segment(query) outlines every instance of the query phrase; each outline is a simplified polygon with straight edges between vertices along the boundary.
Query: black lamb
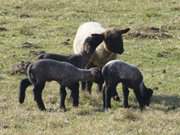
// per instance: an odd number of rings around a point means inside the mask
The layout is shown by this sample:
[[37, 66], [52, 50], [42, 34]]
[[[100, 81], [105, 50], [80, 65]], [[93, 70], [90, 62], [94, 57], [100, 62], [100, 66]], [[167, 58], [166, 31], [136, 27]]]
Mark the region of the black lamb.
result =
[[122, 61], [118, 60], [113, 60], [111, 61], [110, 61], [106, 64], [105, 65], [102, 70], [102, 75], [104, 79], [105, 82], [103, 88], [103, 106], [106, 111], [109, 108], [111, 108], [111, 98], [116, 92], [116, 85], [117, 87], [118, 83], [122, 83], [123, 89], [123, 97], [124, 95], [123, 104], [126, 109], [129, 105], [128, 104], [128, 98], [129, 92], [128, 88], [134, 89], [133, 90], [139, 104], [141, 110], [143, 109], [145, 105], [149, 106], [153, 91], [152, 89], [146, 87], [143, 81], [143, 76], [142, 74], [136, 66], [128, 64]]
[[79, 86], [78, 81], [84, 81], [86, 80], [97, 81], [101, 78], [101, 74], [99, 70], [96, 68], [86, 69], [82, 69], [78, 68], [71, 64], [66, 62], [61, 62], [54, 60], [47, 59], [43, 59], [43, 60], [36, 61], [35, 63], [30, 64], [27, 70], [27, 74], [28, 78], [22, 80], [20, 84], [19, 98], [19, 102], [23, 104], [25, 97], [25, 92], [28, 86], [32, 84], [33, 86], [34, 99], [37, 103], [38, 106], [40, 110], [46, 110], [42, 97], [42, 92], [47, 81], [56, 81], [61, 85], [60, 90], [60, 94], [61, 98], [60, 103], [60, 107], [66, 110], [65, 104], [66, 92], [65, 87], [69, 87], [72, 91], [73, 106], [78, 106], [79, 102]]

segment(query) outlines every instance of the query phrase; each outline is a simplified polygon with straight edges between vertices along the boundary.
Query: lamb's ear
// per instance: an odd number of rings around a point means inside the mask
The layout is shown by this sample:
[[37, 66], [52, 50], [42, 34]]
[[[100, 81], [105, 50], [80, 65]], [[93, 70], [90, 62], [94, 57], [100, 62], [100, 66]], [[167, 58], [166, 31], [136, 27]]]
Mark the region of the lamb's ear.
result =
[[120, 33], [123, 34], [127, 33], [130, 29], [131, 28], [127, 28], [119, 30]]
[[104, 34], [102, 33], [100, 34], [91, 34], [91, 38], [93, 46], [94, 45], [99, 45], [104, 39]]

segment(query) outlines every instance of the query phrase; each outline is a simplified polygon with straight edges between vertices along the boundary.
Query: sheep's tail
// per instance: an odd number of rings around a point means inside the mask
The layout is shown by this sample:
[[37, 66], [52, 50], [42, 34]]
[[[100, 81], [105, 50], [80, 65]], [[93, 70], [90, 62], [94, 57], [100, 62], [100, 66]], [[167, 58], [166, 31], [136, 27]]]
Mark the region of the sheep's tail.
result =
[[35, 85], [37, 81], [35, 76], [33, 72], [32, 66], [34, 65], [32, 64], [30, 64], [27, 69], [27, 75], [30, 82], [34, 85]]
[[27, 87], [33, 84], [34, 80], [33, 78], [34, 78], [32, 74], [31, 67], [32, 69], [32, 64], [30, 64], [27, 69], [27, 77], [29, 78], [26, 78], [22, 80], [21, 79], [19, 90], [19, 101], [22, 105], [23, 101], [24, 103], [25, 97], [26, 93], [25, 95]]
[[26, 79], [21, 80], [19, 90], [19, 103], [22, 103], [20, 104], [24, 103], [25, 95], [26, 90], [28, 86], [32, 85], [28, 78], [24, 78]]
[[19, 102], [22, 104], [24, 102], [25, 98], [25, 94], [27, 87], [33, 84], [34, 86], [36, 83], [36, 81], [35, 77], [33, 73], [32, 66], [34, 64], [30, 64], [27, 69], [27, 77], [29, 78], [26, 78], [22, 80], [21, 79], [19, 90]]

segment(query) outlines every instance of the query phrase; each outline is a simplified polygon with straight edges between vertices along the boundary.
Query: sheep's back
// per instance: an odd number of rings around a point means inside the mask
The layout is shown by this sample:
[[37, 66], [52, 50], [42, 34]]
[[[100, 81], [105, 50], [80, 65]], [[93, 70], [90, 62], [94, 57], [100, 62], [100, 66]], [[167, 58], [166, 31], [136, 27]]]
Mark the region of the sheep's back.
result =
[[69, 63], [65, 62], [61, 62], [54, 60], [47, 59], [43, 59], [43, 60], [36, 61], [33, 65], [31, 69], [33, 73], [37, 76], [40, 81], [53, 81], [51, 80], [60, 81], [67, 81], [72, 80], [70, 81], [77, 80], [78, 79], [76, 79], [79, 74], [79, 68], [76, 67]]
[[129, 64], [119, 60], [111, 60], [113, 61], [109, 61], [103, 68], [102, 70], [104, 73], [105, 71], [107, 75], [108, 72], [109, 77], [113, 77], [112, 76], [116, 78], [119, 78], [119, 80], [132, 80], [141, 82], [143, 79], [142, 73], [139, 70], [135, 65]]

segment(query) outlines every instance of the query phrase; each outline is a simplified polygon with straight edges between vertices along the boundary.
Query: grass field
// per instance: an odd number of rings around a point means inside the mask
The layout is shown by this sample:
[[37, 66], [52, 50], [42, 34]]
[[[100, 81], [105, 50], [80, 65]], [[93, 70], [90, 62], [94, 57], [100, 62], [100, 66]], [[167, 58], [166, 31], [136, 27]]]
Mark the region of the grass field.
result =
[[[72, 135], [70, 134], [79, 135], [155, 135], [159, 134], [164, 135], [180, 135], [180, 39], [180, 4], [179, 0], [103, 0], [46, 0], [0, 0], [0, 94], [0, 135]], [[172, 36], [168, 38], [154, 37], [156, 38], [124, 36], [125, 52], [117, 58], [137, 65], [143, 72], [146, 84], [155, 90], [151, 106], [142, 112], [138, 109], [138, 105], [132, 91], [130, 97], [130, 109], [124, 109], [121, 103], [113, 102], [111, 110], [106, 113], [102, 112], [102, 103], [101, 94], [96, 93], [95, 86], [91, 96], [86, 93], [81, 92], [80, 97], [80, 104], [79, 108], [73, 108], [69, 98], [66, 101], [68, 111], [64, 113], [59, 108], [59, 89], [57, 84], [53, 82], [47, 84], [43, 94], [44, 101], [48, 110], [47, 112], [40, 112], [33, 100], [32, 91], [32, 87], [28, 88], [26, 100], [23, 105], [19, 105], [17, 98], [19, 81], [26, 76], [22, 74], [11, 75], [11, 69], [13, 65], [23, 60], [27, 60], [32, 61], [36, 59], [35, 53], [39, 51], [45, 51], [64, 54], [68, 54], [72, 53], [72, 44], [77, 29], [80, 24], [89, 21], [97, 21], [108, 27], [130, 27], [132, 32], [133, 30], [154, 27], [162, 29]], [[118, 90], [122, 100], [121, 85]], [[29, 48], [23, 46], [28, 43], [31, 44]]]

